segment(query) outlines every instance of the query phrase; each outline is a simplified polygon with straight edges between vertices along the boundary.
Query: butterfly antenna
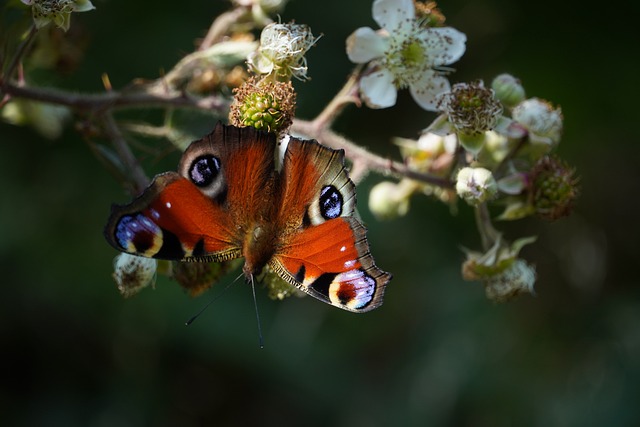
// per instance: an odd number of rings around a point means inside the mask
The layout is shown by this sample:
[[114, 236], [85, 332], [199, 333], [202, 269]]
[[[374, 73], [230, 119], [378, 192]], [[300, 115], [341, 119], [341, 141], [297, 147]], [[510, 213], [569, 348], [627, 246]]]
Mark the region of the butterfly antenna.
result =
[[263, 336], [261, 328], [261, 323], [258, 309], [256, 296], [255, 289], [254, 278], [253, 273], [250, 277], [251, 286], [252, 290], [254, 304], [257, 323], [259, 340], [259, 346], [261, 349], [264, 348], [264, 343]]
[[233, 284], [237, 282], [240, 277], [242, 277], [242, 274], [225, 286], [221, 292], [217, 295], [212, 298], [200, 311], [185, 322], [185, 325], [188, 326], [194, 322], [212, 303], [220, 298]]

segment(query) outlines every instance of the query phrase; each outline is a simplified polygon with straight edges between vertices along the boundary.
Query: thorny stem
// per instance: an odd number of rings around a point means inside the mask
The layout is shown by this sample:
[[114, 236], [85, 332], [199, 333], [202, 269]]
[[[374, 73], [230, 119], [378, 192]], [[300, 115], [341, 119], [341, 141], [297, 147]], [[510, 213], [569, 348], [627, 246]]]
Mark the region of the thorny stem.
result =
[[104, 130], [107, 136], [112, 142], [117, 153], [124, 165], [126, 170], [135, 186], [134, 191], [137, 194], [147, 187], [149, 180], [130, 148], [113, 117], [110, 112], [105, 112], [102, 116]]
[[349, 104], [353, 103], [359, 106], [360, 102], [360, 99], [357, 93], [358, 87], [357, 85], [360, 77], [360, 73], [363, 66], [360, 65], [356, 67], [343, 87], [317, 117], [313, 121], [313, 125], [318, 129], [326, 129], [330, 128], [334, 120], [344, 109]]
[[238, 7], [234, 9], [221, 14], [214, 20], [208, 31], [208, 32], [198, 48], [199, 51], [205, 50], [221, 40], [228, 33], [231, 26], [237, 22], [240, 17], [246, 13], [246, 9], [242, 7]]
[[446, 179], [412, 170], [406, 165], [402, 163], [381, 157], [370, 152], [351, 141], [327, 128], [318, 129], [313, 121], [306, 121], [295, 118], [291, 130], [295, 133], [299, 133], [313, 139], [320, 140], [323, 144], [336, 149], [340, 148], [345, 150], [345, 156], [360, 167], [366, 165], [367, 169], [381, 173], [398, 177], [404, 177], [445, 188], [453, 188], [453, 183]]
[[481, 203], [474, 208], [477, 227], [479, 231], [484, 251], [488, 251], [495, 243], [499, 236], [499, 232], [494, 228], [490, 218], [490, 215], [486, 203]]
[[73, 93], [51, 88], [38, 88], [6, 84], [3, 88], [5, 93], [14, 97], [66, 106], [80, 111], [84, 113], [91, 112], [97, 112], [109, 109], [113, 110], [118, 109], [152, 107], [175, 107], [190, 108], [225, 114], [228, 109], [230, 103], [228, 99], [221, 96], [211, 96], [202, 98], [191, 96], [183, 92], [168, 89], [159, 85], [134, 87], [130, 89], [121, 91], [112, 91], [96, 94], [87, 94]]
[[0, 77], [0, 83], [2, 83], [2, 87], [0, 89], [0, 94], [6, 93], [5, 88], [10, 82], [11, 79], [22, 58], [33, 41], [38, 31], [35, 25], [36, 24], [32, 24], [26, 37], [21, 43], [18, 48], [5, 73]]

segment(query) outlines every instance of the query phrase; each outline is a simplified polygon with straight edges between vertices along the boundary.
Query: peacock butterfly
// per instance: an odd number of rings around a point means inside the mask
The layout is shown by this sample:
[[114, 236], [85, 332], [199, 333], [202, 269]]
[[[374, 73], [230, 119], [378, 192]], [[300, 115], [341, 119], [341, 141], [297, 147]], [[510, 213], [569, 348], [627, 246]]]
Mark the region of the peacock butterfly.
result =
[[369, 250], [365, 228], [354, 216], [356, 201], [355, 187], [344, 166], [344, 151], [327, 148], [315, 141], [289, 137], [281, 166], [277, 168], [278, 153], [276, 135], [249, 128], [239, 128], [218, 123], [212, 133], [190, 144], [180, 160], [178, 171], [159, 174], [140, 196], [127, 205], [114, 207], [104, 231], [107, 241], [118, 250], [139, 256], [182, 261], [224, 261], [240, 257], [245, 257], [243, 272], [248, 281], [266, 266], [288, 283], [324, 302], [352, 312], [366, 312], [381, 305], [385, 288], [392, 276], [376, 267]]

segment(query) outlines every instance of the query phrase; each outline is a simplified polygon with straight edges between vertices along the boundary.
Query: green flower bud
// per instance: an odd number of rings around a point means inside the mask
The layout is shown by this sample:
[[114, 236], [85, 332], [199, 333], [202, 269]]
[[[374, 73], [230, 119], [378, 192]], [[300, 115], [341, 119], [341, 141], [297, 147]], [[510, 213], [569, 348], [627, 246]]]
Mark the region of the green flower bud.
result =
[[408, 180], [404, 180], [397, 184], [387, 181], [381, 182], [372, 188], [369, 197], [369, 209], [378, 219], [385, 220], [394, 219], [406, 215], [409, 209], [409, 200], [411, 195], [419, 187], [415, 182]]
[[496, 76], [492, 83], [492, 89], [494, 90], [496, 98], [507, 108], [512, 108], [521, 102], [525, 100], [525, 92], [524, 88], [521, 84], [520, 80], [507, 73]]

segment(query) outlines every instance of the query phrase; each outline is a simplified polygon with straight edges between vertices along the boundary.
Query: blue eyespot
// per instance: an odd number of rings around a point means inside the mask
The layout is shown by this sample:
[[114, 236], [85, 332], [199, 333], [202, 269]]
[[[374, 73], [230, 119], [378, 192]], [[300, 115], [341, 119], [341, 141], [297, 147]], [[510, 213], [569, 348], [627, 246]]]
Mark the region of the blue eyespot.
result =
[[211, 184], [219, 174], [220, 170], [220, 163], [219, 159], [212, 155], [205, 155], [197, 158], [193, 161], [189, 169], [189, 177], [194, 184], [201, 187], [205, 187]]
[[343, 198], [339, 191], [334, 186], [330, 185], [322, 188], [319, 200], [320, 206], [320, 212], [323, 218], [327, 219], [333, 219], [338, 217], [341, 215], [343, 207]]
[[144, 215], [140, 213], [122, 216], [116, 226], [115, 233], [115, 239], [123, 250], [128, 251], [134, 248], [135, 252], [143, 253], [152, 247], [154, 243], [154, 236], [163, 234], [161, 229], [152, 221]]

